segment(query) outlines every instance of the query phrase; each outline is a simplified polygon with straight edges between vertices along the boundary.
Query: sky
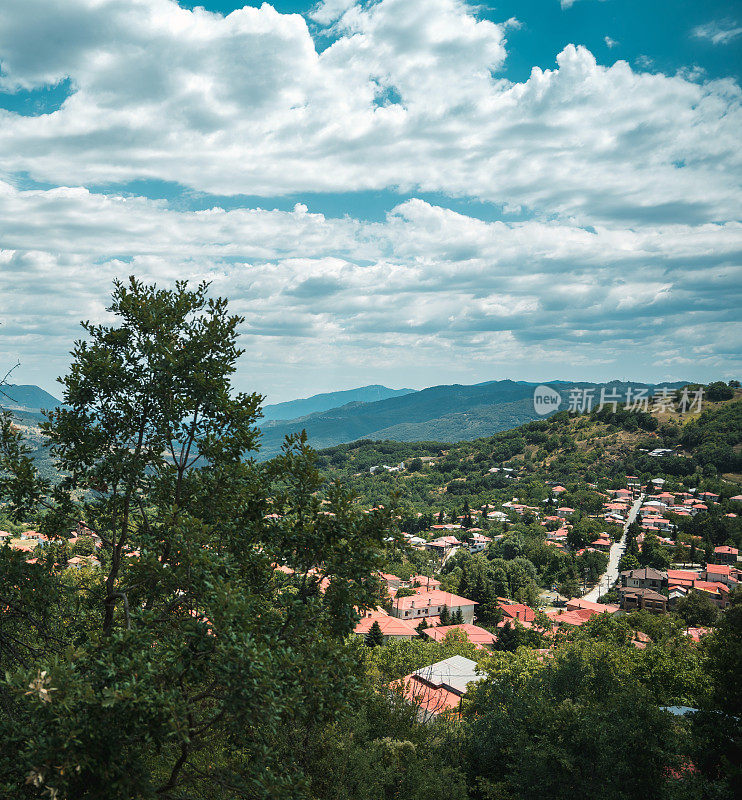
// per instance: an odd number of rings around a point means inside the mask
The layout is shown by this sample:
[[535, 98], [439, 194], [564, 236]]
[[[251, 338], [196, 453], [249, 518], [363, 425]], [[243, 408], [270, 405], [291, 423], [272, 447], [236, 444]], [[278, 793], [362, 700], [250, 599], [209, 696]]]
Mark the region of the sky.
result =
[[0, 5], [0, 366], [19, 364], [12, 381], [37, 384], [58, 395], [55, 378], [66, 371], [81, 319], [104, 322], [113, 279], [133, 275], [157, 284], [205, 280], [243, 316], [240, 344], [246, 350], [234, 380], [239, 389], [264, 393], [270, 403], [373, 383], [409, 388], [490, 380], [705, 380], [740, 378], [742, 258], [742, 8], [738, 2], [671, 0], [513, 0], [473, 3], [458, 0], [334, 0], [240, 4], [215, 0], [199, 5], [158, 0], [28, 0]]

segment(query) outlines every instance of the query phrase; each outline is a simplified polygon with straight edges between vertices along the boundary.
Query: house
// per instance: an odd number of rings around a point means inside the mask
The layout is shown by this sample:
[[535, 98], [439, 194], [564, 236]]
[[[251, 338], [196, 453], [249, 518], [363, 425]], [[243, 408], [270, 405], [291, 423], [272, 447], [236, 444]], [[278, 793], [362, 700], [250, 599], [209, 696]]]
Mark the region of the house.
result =
[[573, 598], [567, 602], [566, 607], [568, 611], [588, 610], [593, 612], [593, 614], [599, 614], [604, 613], [613, 614], [619, 611], [619, 606], [608, 604], [604, 604], [579, 598]]
[[403, 583], [402, 579], [395, 575], [382, 572], [378, 573], [380, 579], [386, 583], [388, 588], [399, 588]]
[[711, 632], [711, 628], [705, 627], [688, 627], [683, 633], [695, 642], [699, 642], [701, 638]]
[[371, 475], [375, 474], [381, 470], [391, 473], [399, 472], [404, 471], [405, 467], [404, 462], [402, 462], [396, 466], [382, 465], [378, 465], [370, 467], [369, 471]]
[[535, 621], [535, 611], [525, 604], [520, 603], [516, 603], [506, 598], [498, 598], [498, 606], [503, 612], [503, 619], [500, 625], [510, 622], [518, 621], [528, 627]]
[[441, 582], [434, 578], [422, 575], [414, 575], [406, 582], [406, 586], [410, 588], [419, 588], [426, 591], [433, 590], [439, 590], [441, 587]]
[[688, 595], [689, 592], [694, 590], [705, 593], [711, 601], [720, 609], [725, 609], [729, 603], [730, 588], [725, 584], [717, 581], [712, 582], [700, 580], [695, 580], [691, 586], [671, 585], [669, 591], [670, 598], [673, 603], [677, 600]]
[[678, 600], [686, 597], [689, 591], [688, 587], [677, 585], [670, 585], [668, 593], [668, 604], [671, 608]]
[[491, 538], [479, 533], [473, 533], [468, 543], [468, 551], [473, 554], [485, 550], [488, 545], [492, 542]]
[[440, 615], [444, 608], [448, 609], [449, 614], [461, 611], [463, 622], [472, 624], [474, 620], [474, 608], [477, 602], [438, 589], [432, 590], [419, 591], [413, 596], [395, 598], [392, 609], [392, 613], [395, 617], [408, 620], [418, 620]]
[[575, 510], [570, 507], [561, 507], [557, 509], [558, 515], [564, 518], [569, 517], [573, 515]]
[[591, 609], [576, 609], [571, 611], [563, 609], [557, 609], [545, 612], [546, 616], [550, 619], [557, 625], [568, 625], [574, 627], [580, 626], [584, 624], [596, 614]]
[[648, 515], [643, 517], [642, 522], [642, 528], [649, 530], [671, 531], [673, 527], [672, 523], [667, 519], [663, 517], [655, 515]]
[[425, 544], [425, 548], [444, 556], [450, 549], [461, 545], [461, 543], [454, 535], [449, 535], [447, 536], [443, 536]]
[[100, 567], [100, 562], [93, 554], [88, 556], [76, 556], [68, 559], [67, 564], [68, 568], [78, 569], [84, 566], [96, 567]]
[[700, 580], [701, 576], [699, 571], [685, 570], [674, 570], [668, 569], [666, 573], [669, 587], [678, 586], [688, 588], [692, 588], [695, 581]]
[[418, 634], [414, 626], [402, 620], [389, 615], [384, 610], [375, 610], [373, 611], [366, 611], [355, 627], [353, 633], [359, 636], [364, 636], [368, 633], [375, 622], [379, 624], [385, 643], [391, 639], [396, 640], [410, 640], [416, 638]]
[[469, 624], [457, 624], [437, 627], [430, 627], [422, 630], [423, 634], [436, 641], [442, 641], [448, 632], [454, 630], [459, 630], [466, 634], [469, 640], [476, 645], [478, 649], [489, 648], [494, 645], [496, 638], [490, 631], [475, 625]]
[[551, 492], [556, 495], [561, 494], [567, 491], [566, 488], [560, 485], [559, 485], [552, 487]]
[[658, 591], [666, 586], [668, 581], [668, 574], [648, 567], [639, 569], [629, 570], [620, 573], [621, 587], [628, 588], [649, 588]]
[[606, 533], [602, 533], [596, 540], [591, 543], [592, 547], [602, 551], [609, 551], [612, 545], [612, 541], [611, 540]]
[[705, 571], [706, 582], [720, 582], [731, 587], [736, 587], [739, 582], [740, 571], [728, 565], [708, 564]]
[[647, 588], [620, 587], [619, 591], [621, 598], [621, 608], [627, 611], [642, 609], [646, 609], [658, 613], [666, 613], [668, 598], [653, 589]]
[[452, 712], [458, 709], [470, 683], [481, 681], [485, 676], [476, 672], [476, 661], [457, 655], [420, 669], [406, 676], [397, 685], [406, 699], [418, 707], [420, 721], [427, 721], [440, 714]]
[[730, 546], [719, 546], [714, 549], [714, 560], [716, 564], [725, 564], [734, 566], [737, 562], [739, 553], [738, 549]]

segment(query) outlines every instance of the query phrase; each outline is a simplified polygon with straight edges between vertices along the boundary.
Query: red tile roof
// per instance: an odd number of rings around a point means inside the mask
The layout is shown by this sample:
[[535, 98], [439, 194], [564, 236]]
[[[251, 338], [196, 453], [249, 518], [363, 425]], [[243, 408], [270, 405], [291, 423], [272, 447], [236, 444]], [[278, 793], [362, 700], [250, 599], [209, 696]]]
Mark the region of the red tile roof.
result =
[[405, 609], [417, 609], [432, 606], [441, 606], [454, 607], [470, 605], [476, 605], [475, 601], [441, 590], [420, 591], [413, 596], [402, 597], [395, 600], [395, 608]]
[[498, 600], [498, 605], [503, 612], [506, 618], [516, 619], [522, 622], [533, 622], [535, 618], [535, 611], [526, 605], [521, 603], [512, 603], [508, 601], [504, 602]]
[[417, 632], [414, 626], [408, 622], [389, 615], [383, 611], [376, 611], [372, 612], [367, 612], [365, 616], [360, 620], [354, 629], [354, 633], [360, 635], [364, 635], [369, 632], [374, 622], [378, 622], [380, 628], [384, 636], [399, 637], [406, 637], [410, 638], [417, 637]]
[[423, 630], [424, 634], [437, 641], [442, 641], [448, 632], [454, 630], [459, 630], [464, 632], [472, 643], [482, 645], [489, 645], [493, 644], [496, 638], [492, 633], [483, 628], [472, 624], [466, 623], [462, 624], [435, 627], [431, 627]]

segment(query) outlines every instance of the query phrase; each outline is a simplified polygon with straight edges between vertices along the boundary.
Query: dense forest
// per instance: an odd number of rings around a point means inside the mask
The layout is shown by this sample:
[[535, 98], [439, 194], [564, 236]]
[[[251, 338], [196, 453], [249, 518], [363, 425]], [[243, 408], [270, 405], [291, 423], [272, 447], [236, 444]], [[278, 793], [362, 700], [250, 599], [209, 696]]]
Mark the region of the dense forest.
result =
[[[655, 617], [643, 611], [616, 617], [599, 616], [577, 629], [560, 631], [547, 649], [539, 629], [502, 636], [494, 652], [480, 650], [455, 630], [439, 642], [421, 637], [382, 645], [351, 635], [360, 612], [386, 602], [378, 571], [425, 569], [426, 554], [410, 550], [402, 535], [434, 517], [465, 519], [483, 505], [512, 498], [549, 503], [555, 480], [567, 488], [560, 501], [580, 510], [572, 530], [587, 543], [596, 532], [589, 510], [599, 507], [598, 491], [631, 473], [648, 479], [659, 470], [651, 448], [672, 448], [661, 469], [677, 483], [732, 494], [724, 475], [739, 472], [740, 406], [734, 391], [683, 425], [633, 413], [561, 415], [489, 438], [458, 445], [361, 441], [315, 454], [301, 435], [288, 438], [276, 459], [257, 463], [260, 396], [233, 391], [239, 319], [204, 287], [164, 290], [134, 281], [114, 286], [111, 326], [86, 325], [63, 382], [64, 402], [42, 427], [59, 471], [56, 481], [38, 473], [22, 432], [7, 413], [0, 427], [0, 496], [11, 533], [31, 524], [50, 541], [35, 558], [6, 546], [0, 549], [0, 791], [4, 798], [220, 800], [239, 798], [330, 800], [526, 800], [731, 797], [739, 786], [742, 736], [742, 598], [737, 594], [712, 633], [695, 643], [677, 614]], [[483, 555], [456, 555], [442, 570], [445, 586], [479, 598], [481, 622], [496, 623], [498, 594], [535, 602], [534, 593], [551, 582], [574, 583], [584, 570], [602, 571], [601, 554], [586, 554], [584, 563], [546, 549], [527, 515]], [[424, 723], [393, 687], [401, 677], [453, 654], [475, 659], [485, 678], [467, 694], [456, 714]], [[69, 569], [69, 536], [85, 522], [77, 548], [97, 537], [100, 565]], [[739, 527], [708, 514], [704, 540], [739, 540]], [[401, 462], [405, 470], [370, 474], [370, 467]], [[691, 707], [694, 714], [672, 713], [666, 707]], [[639, 631], [650, 644], [635, 647]]]

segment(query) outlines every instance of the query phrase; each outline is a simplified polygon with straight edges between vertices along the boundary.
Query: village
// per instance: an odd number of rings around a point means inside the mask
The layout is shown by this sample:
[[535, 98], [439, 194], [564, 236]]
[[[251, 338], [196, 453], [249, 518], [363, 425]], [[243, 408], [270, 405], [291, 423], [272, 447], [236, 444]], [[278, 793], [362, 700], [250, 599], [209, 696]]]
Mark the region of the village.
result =
[[[409, 551], [429, 555], [427, 574], [412, 574], [405, 578], [387, 572], [379, 572], [380, 602], [376, 608], [363, 609], [352, 634], [370, 646], [383, 646], [391, 641], [427, 640], [441, 643], [452, 638], [470, 642], [478, 652], [492, 652], [500, 648], [513, 631], [531, 631], [539, 638], [538, 657], [547, 659], [561, 632], [576, 628], [601, 615], [618, 616], [642, 609], [655, 614], [670, 614], [680, 601], [695, 593], [709, 600], [720, 612], [727, 608], [732, 594], [742, 581], [742, 568], [738, 549], [728, 545], [715, 546], [707, 563], [692, 563], [703, 552], [701, 542], [677, 542], [677, 521], [720, 508], [721, 496], [712, 492], [667, 491], [665, 478], [654, 478], [645, 485], [637, 476], [626, 475], [625, 485], [602, 492], [602, 510], [588, 517], [604, 522], [606, 529], [593, 535], [590, 542], [576, 548], [569, 539], [578, 510], [559, 501], [569, 491], [557, 482], [549, 486], [549, 497], [539, 505], [522, 503], [515, 497], [499, 505], [486, 504], [478, 511], [460, 515], [457, 522], [436, 522], [426, 531], [401, 534]], [[604, 554], [605, 570], [592, 585], [570, 597], [545, 589], [532, 605], [505, 596], [496, 597], [496, 623], [480, 621], [476, 601], [446, 589], [446, 567], [459, 553], [487, 557], [489, 549], [507, 538], [512, 527], [525, 517], [543, 528], [543, 544], [558, 551], [579, 557], [589, 553]], [[416, 670], [395, 683], [395, 688], [418, 707], [421, 720], [457, 712], [469, 685], [485, 677], [475, 660], [456, 655]], [[60, 570], [100, 569], [103, 540], [82, 521], [64, 542], [65, 558], [56, 565]], [[54, 540], [32, 529], [13, 534], [0, 530], [0, 544], [25, 555], [27, 564], [35, 564]], [[672, 568], [656, 569], [649, 566], [619, 569], [630, 551], [640, 554], [649, 540], [668, 551]], [[687, 625], [685, 635], [695, 643], [712, 630], [709, 626]], [[725, 517], [734, 518], [742, 507], [742, 494], [726, 500]], [[631, 643], [636, 648], [645, 648], [652, 639], [638, 630]], [[320, 567], [312, 570], [321, 592], [330, 584]], [[295, 575], [293, 568], [278, 564], [275, 570], [287, 577]], [[124, 554], [127, 559], [138, 559], [139, 551], [129, 548]], [[514, 481], [518, 479], [514, 468], [505, 468]], [[386, 470], [404, 471], [404, 463]]]
[[[729, 604], [730, 595], [742, 583], [742, 569], [738, 549], [725, 544], [715, 547], [708, 564], [687, 563], [691, 549], [697, 554], [701, 543], [677, 544], [676, 517], [694, 517], [720, 504], [720, 496], [712, 492], [665, 491], [665, 478], [654, 478], [645, 487], [637, 476], [627, 475], [625, 486], [607, 491], [599, 517], [612, 525], [620, 525], [621, 535], [617, 540], [607, 531], [599, 533], [589, 544], [574, 551], [575, 556], [597, 551], [610, 557], [608, 565], [595, 586], [574, 598], [542, 592], [543, 605], [533, 607], [506, 597], [496, 598], [501, 620], [494, 625], [477, 625], [477, 601], [445, 590], [436, 570], [430, 575], [413, 575], [405, 580], [393, 574], [380, 573], [389, 600], [383, 606], [365, 611], [354, 632], [371, 646], [395, 640], [412, 640], [421, 636], [440, 642], [456, 631], [481, 651], [497, 650], [504, 629], [536, 630], [545, 646], [537, 648], [541, 658], [549, 657], [550, 643], [562, 630], [579, 627], [600, 615], [617, 616], [641, 609], [659, 615], [671, 612], [682, 599], [697, 591], [722, 612]], [[484, 677], [476, 662], [458, 655], [421, 668], [403, 678], [398, 684], [405, 697], [419, 706], [422, 718], [455, 712], [466, 693], [467, 685]], [[489, 504], [481, 509], [480, 518], [499, 523], [506, 529], [527, 513], [545, 528], [544, 544], [569, 553], [568, 539], [576, 509], [558, 504], [565, 487], [554, 483], [544, 507], [519, 503], [516, 497], [503, 503], [499, 509]], [[469, 527], [463, 517], [458, 522], [433, 524], [428, 533], [403, 534], [411, 548], [433, 553], [442, 568], [458, 551], [483, 555], [493, 543], [507, 536], [507, 532], [489, 536], [475, 524]], [[618, 571], [617, 564], [625, 554], [631, 524], [640, 530], [632, 539], [632, 547], [640, 553], [648, 536], [684, 563], [661, 571], [648, 566]], [[711, 631], [711, 626], [687, 625], [685, 635], [695, 643]], [[636, 648], [644, 649], [652, 640], [639, 630], [630, 643]], [[728, 507], [742, 510], [742, 494], [729, 498]], [[617, 598], [615, 602], [597, 602], [611, 595]], [[736, 511], [729, 510], [725, 515], [736, 519]]]

